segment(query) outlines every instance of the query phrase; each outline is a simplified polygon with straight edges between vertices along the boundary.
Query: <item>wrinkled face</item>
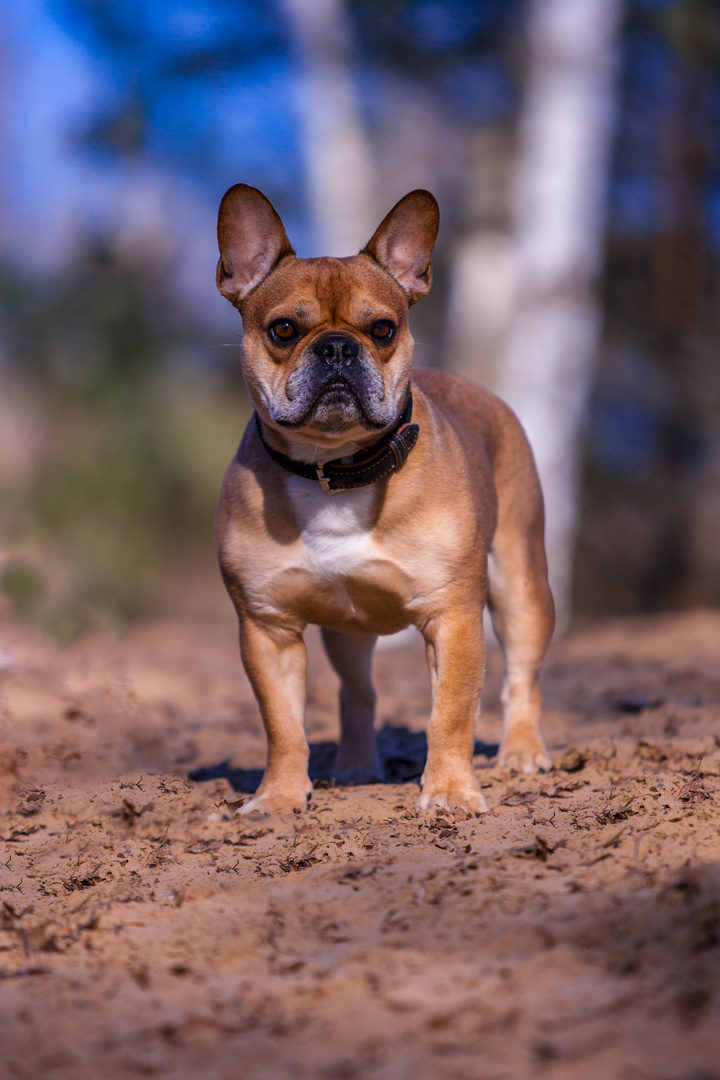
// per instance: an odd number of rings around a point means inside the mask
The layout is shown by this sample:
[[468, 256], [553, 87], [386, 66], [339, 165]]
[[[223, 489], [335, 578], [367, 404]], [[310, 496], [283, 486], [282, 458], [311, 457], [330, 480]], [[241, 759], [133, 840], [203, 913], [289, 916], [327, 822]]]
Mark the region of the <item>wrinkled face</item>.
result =
[[413, 346], [407, 323], [408, 307], [427, 293], [431, 282], [430, 257], [439, 225], [438, 205], [429, 191], [415, 190], [399, 201], [387, 215], [359, 255], [347, 258], [297, 259], [276, 210], [259, 190], [239, 183], [224, 193], [218, 216], [218, 289], [241, 312], [244, 327], [243, 368], [248, 388], [262, 422], [287, 433], [287, 439], [312, 449], [310, 461], [320, 449], [344, 447], [346, 453], [394, 424], [406, 402]]
[[404, 405], [410, 373], [412, 342], [408, 327], [408, 299], [399, 284], [366, 254], [350, 258], [284, 259], [242, 304], [244, 332], [243, 367], [248, 388], [260, 415], [279, 427], [319, 437], [345, 435], [354, 431], [377, 432], [393, 424]]

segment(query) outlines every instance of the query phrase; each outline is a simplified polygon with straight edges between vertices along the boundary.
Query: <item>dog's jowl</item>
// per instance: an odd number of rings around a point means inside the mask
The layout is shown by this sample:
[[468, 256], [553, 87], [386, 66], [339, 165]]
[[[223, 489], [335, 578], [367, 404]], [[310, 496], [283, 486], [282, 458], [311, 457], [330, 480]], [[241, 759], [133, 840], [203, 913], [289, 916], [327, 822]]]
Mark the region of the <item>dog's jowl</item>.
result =
[[428, 755], [418, 806], [481, 812], [488, 809], [472, 765], [474, 724], [479, 709], [484, 669], [483, 609], [487, 601], [506, 658], [500, 764], [527, 773], [550, 766], [540, 732], [539, 667], [554, 626], [553, 603], [547, 581], [542, 497], [530, 448], [514, 413], [492, 394], [448, 373], [427, 370], [413, 374], [408, 309], [431, 288], [430, 258], [440, 219], [434, 197], [422, 189], [408, 194], [391, 210], [361, 253], [349, 258], [297, 259], [276, 210], [258, 190], [239, 183], [227, 192], [220, 205], [218, 288], [242, 314], [244, 333], [242, 364], [255, 412], [225, 477], [217, 520], [217, 547], [223, 577], [239, 617], [242, 659], [260, 706], [269, 744], [264, 780], [241, 812], [305, 808], [311, 788], [304, 722], [306, 687], [305, 626], [319, 624], [331, 663], [341, 679], [341, 737], [335, 772], [338, 782], [380, 780], [382, 771], [375, 742], [371, 658], [377, 636], [415, 625], [425, 640], [432, 684], [432, 710], [427, 729]]

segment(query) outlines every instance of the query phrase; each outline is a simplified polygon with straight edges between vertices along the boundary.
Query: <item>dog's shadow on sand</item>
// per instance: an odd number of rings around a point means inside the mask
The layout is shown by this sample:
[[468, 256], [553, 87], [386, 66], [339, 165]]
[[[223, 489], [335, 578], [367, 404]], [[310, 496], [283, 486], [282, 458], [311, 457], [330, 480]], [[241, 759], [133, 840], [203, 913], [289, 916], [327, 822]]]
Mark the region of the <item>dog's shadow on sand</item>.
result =
[[[385, 783], [398, 784], [419, 780], [424, 768], [427, 755], [427, 741], [425, 732], [414, 732], [404, 727], [387, 725], [378, 731], [378, 747], [385, 774]], [[235, 791], [242, 793], [255, 793], [262, 779], [264, 769], [246, 769], [231, 766], [227, 760], [216, 765], [195, 769], [188, 774], [190, 780], [200, 782], [221, 778], [227, 779]], [[312, 781], [330, 783], [338, 745], [335, 741], [321, 741], [310, 744], [309, 774]], [[474, 745], [474, 755], [490, 758], [497, 754], [498, 746], [477, 741]]]

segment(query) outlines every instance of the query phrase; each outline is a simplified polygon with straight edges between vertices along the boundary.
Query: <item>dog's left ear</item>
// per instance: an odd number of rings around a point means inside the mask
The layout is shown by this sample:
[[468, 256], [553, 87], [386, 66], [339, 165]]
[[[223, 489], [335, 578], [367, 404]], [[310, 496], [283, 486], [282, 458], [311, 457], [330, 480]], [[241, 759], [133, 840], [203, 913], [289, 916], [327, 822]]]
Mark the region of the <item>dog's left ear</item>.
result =
[[439, 210], [437, 202], [431, 193], [419, 188], [404, 196], [386, 216], [362, 252], [369, 255], [391, 274], [407, 295], [410, 303], [414, 303], [429, 292], [432, 278], [430, 260], [439, 226]]
[[257, 189], [244, 184], [236, 184], [226, 192], [220, 204], [217, 229], [220, 258], [217, 269], [216, 283], [219, 290], [232, 304], [238, 305], [262, 282], [282, 258], [296, 254], [290, 244], [280, 217], [268, 199]]

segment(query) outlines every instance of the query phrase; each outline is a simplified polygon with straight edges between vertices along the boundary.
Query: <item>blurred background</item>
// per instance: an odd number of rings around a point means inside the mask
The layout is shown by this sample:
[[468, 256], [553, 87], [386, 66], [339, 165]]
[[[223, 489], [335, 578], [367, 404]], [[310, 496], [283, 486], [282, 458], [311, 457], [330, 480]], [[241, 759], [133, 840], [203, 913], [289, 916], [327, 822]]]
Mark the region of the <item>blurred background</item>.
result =
[[396, 200], [416, 186], [434, 191], [443, 212], [431, 294], [411, 313], [419, 364], [453, 370], [495, 389], [513, 403], [530, 434], [546, 490], [551, 575], [564, 619], [720, 604], [720, 391], [718, 277], [720, 246], [720, 5], [711, 0], [175, 0], [25, 0], [0, 10], [0, 610], [32, 623], [61, 643], [97, 627], [118, 634], [134, 619], [177, 614], [206, 618], [229, 610], [215, 568], [211, 529], [220, 481], [250, 413], [239, 370], [240, 316], [215, 292], [215, 216], [222, 192], [238, 180], [260, 187], [277, 206], [299, 255], [353, 254]]

